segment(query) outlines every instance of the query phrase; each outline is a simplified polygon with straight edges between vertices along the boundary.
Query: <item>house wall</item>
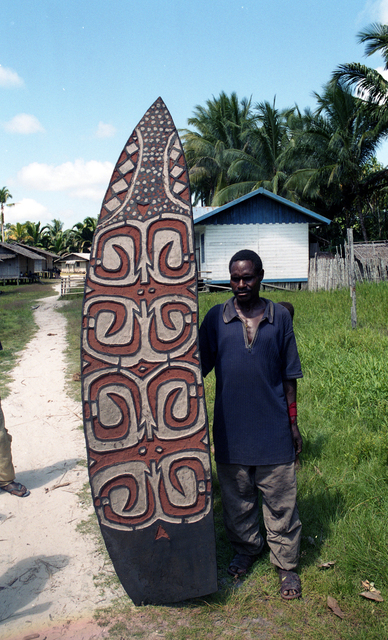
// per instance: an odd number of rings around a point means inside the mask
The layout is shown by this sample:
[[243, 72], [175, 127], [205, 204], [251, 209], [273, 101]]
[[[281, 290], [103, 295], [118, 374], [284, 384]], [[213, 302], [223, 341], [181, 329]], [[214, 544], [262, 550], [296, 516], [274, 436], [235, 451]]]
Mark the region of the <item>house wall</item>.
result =
[[0, 278], [18, 278], [20, 274], [19, 262], [17, 257], [5, 260], [0, 263]]
[[66, 261], [57, 263], [60, 269], [62, 274], [80, 273], [85, 274], [87, 270], [88, 262], [79, 260], [81, 261], [72, 261], [71, 264], [66, 264]]
[[265, 273], [264, 279], [268, 281], [300, 281], [307, 280], [309, 263], [308, 228], [308, 223], [285, 224], [275, 223], [273, 224], [257, 224], [207, 225], [196, 229], [196, 235], [201, 246], [200, 237], [204, 234], [201, 250], [201, 259], [200, 272], [207, 272], [213, 282], [229, 280], [228, 264], [232, 255], [241, 249], [250, 249], [258, 253], [262, 259]]

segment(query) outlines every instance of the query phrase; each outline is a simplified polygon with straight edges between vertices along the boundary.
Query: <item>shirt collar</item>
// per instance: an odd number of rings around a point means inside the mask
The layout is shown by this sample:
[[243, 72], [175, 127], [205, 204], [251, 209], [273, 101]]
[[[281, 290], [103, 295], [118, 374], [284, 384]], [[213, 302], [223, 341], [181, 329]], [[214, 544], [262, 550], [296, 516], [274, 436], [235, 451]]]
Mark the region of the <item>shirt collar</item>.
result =
[[[234, 318], [239, 317], [235, 308], [234, 303], [234, 298], [231, 298], [225, 302], [223, 309], [223, 322], [227, 323], [231, 322]], [[266, 305], [262, 319], [267, 319], [269, 323], [273, 324], [274, 316], [274, 303], [270, 300], [263, 298], [261, 299], [265, 301]]]

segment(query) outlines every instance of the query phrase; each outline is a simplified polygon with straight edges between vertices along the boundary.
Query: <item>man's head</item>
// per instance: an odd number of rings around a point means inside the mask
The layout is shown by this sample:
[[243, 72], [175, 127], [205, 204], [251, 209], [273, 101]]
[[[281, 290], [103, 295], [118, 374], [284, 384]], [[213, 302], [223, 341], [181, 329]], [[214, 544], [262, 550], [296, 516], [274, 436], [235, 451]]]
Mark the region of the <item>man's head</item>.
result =
[[244, 261], [248, 260], [253, 263], [256, 275], [258, 275], [262, 270], [262, 263], [261, 259], [258, 254], [251, 250], [247, 249], [243, 249], [235, 253], [230, 260], [229, 265], [229, 272], [231, 273], [232, 266], [234, 262], [240, 261]]
[[250, 250], [241, 250], [232, 257], [229, 264], [230, 276], [230, 282], [233, 293], [238, 302], [243, 305], [250, 305], [259, 299], [259, 295], [260, 285], [264, 275], [261, 258], [256, 253]]

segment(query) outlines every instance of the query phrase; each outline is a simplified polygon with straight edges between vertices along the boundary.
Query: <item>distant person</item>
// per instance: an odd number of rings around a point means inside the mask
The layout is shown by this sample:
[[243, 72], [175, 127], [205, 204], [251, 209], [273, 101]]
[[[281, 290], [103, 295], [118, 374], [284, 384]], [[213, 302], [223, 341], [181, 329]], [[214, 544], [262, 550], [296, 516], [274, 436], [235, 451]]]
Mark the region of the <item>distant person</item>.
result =
[[1, 397], [0, 400], [0, 489], [18, 497], [27, 497], [30, 493], [25, 486], [20, 483], [15, 481], [15, 473], [12, 461], [11, 445], [12, 437], [7, 431], [5, 427], [4, 415], [1, 406]]
[[295, 457], [302, 451], [302, 440], [297, 423], [296, 396], [297, 380], [302, 374], [290, 313], [282, 306], [259, 296], [260, 287], [264, 274], [260, 257], [253, 250], [238, 251], [231, 259], [229, 266], [231, 286], [234, 296], [224, 304], [214, 306], [206, 315], [200, 329], [200, 352], [204, 377], [214, 368], [216, 377], [216, 395], [214, 409], [214, 441], [218, 478], [220, 483], [225, 529], [236, 554], [228, 567], [228, 573], [237, 577], [244, 575], [257, 559], [263, 548], [264, 541], [259, 529], [258, 509], [260, 492], [271, 562], [278, 569], [282, 599], [290, 600], [301, 596], [301, 582], [295, 570], [298, 564], [301, 528], [296, 501]]

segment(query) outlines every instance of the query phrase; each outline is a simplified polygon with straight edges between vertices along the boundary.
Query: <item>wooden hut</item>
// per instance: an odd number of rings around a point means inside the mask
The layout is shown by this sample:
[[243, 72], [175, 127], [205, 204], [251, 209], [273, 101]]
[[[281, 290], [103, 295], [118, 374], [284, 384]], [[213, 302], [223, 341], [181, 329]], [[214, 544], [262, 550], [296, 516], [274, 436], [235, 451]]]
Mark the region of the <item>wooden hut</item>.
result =
[[0, 242], [0, 281], [15, 281], [19, 283], [21, 281], [30, 281], [35, 279], [42, 271], [43, 262], [42, 257], [31, 249], [15, 244], [11, 244]]
[[20, 247], [25, 248], [41, 257], [42, 261], [42, 275], [48, 277], [53, 277], [56, 273], [57, 270], [54, 265], [54, 261], [58, 259], [58, 255], [42, 248], [33, 246], [33, 247], [20, 243], [12, 243], [12, 246], [16, 245]]

